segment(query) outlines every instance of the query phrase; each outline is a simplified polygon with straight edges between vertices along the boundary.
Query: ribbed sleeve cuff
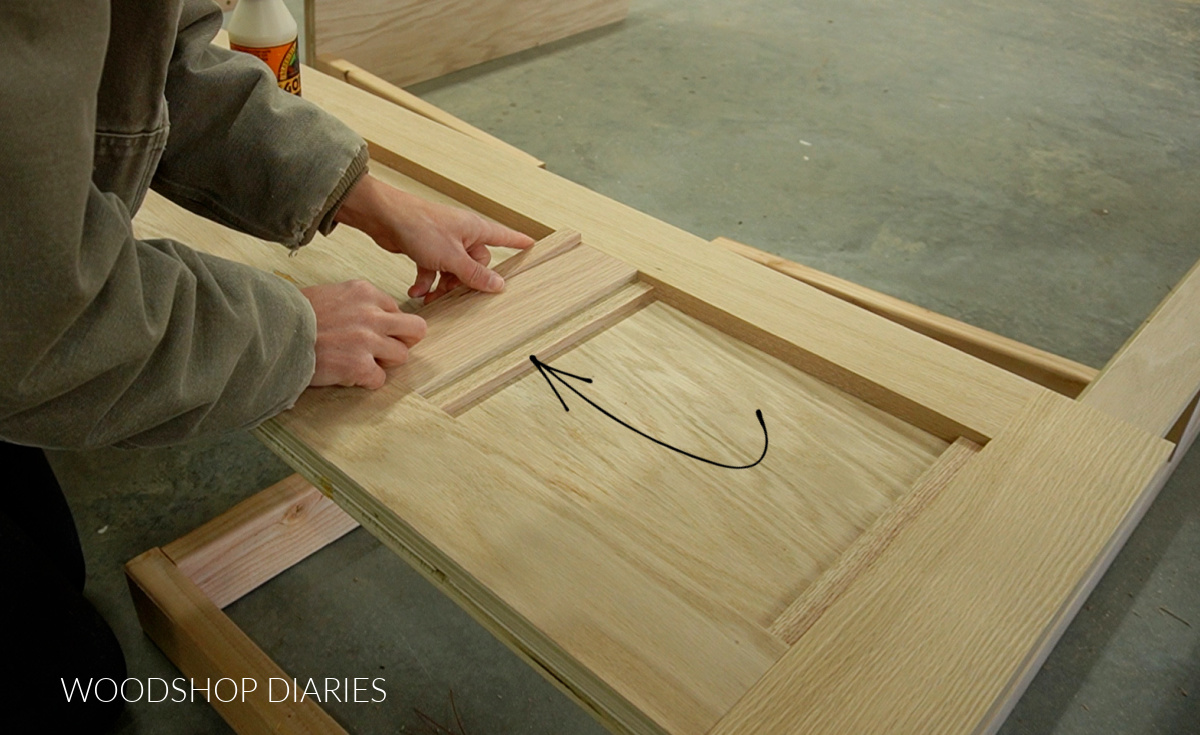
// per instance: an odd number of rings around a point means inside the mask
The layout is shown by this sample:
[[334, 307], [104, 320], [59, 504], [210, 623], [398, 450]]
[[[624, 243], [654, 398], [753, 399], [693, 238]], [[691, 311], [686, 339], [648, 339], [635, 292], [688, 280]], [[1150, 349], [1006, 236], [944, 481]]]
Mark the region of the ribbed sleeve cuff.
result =
[[330, 194], [321, 209], [322, 213], [305, 232], [299, 243], [292, 247], [293, 251], [310, 242], [318, 232], [323, 235], [329, 235], [336, 226], [335, 216], [354, 186], [367, 173], [369, 164], [369, 151], [365, 142], [359, 149], [355, 157], [346, 170], [337, 185]]

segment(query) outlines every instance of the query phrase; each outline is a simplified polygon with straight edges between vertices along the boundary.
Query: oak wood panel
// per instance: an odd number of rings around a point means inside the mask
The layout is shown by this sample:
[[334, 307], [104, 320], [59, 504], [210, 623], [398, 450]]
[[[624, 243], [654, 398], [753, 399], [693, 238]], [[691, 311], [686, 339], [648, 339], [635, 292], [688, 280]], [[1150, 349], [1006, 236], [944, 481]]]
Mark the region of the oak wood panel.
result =
[[1077, 397], [1098, 373], [1096, 369], [1044, 351], [845, 280], [730, 239], [721, 237], [712, 241], [731, 251], [870, 311], [1072, 398]]
[[1030, 403], [1009, 428], [993, 439], [899, 535], [878, 562], [844, 593], [711, 732], [715, 735], [755, 732], [956, 733], [973, 731], [1011, 690], [1012, 682], [1044, 647], [1056, 621], [1167, 460], [1171, 445], [1077, 403], [1048, 392]]
[[219, 608], [223, 608], [278, 574], [357, 527], [357, 523], [299, 475], [293, 475], [243, 501], [219, 516], [162, 548], [167, 557]]
[[644, 280], [663, 288], [662, 299], [678, 292], [709, 305], [714, 323], [771, 350], [794, 344], [788, 360], [834, 384], [845, 386], [900, 414], [918, 407], [941, 419], [937, 428], [946, 439], [964, 435], [982, 441], [1000, 429], [1040, 387], [768, 269], [540, 169], [506, 166], [488, 147], [313, 70], [306, 79], [306, 97], [335, 114], [374, 144], [374, 155], [401, 172], [453, 195], [456, 199], [507, 224], [528, 230], [579, 229], [588, 245], [636, 266]]
[[[281, 702], [271, 702], [268, 681], [272, 676], [290, 682], [291, 678], [263, 652], [175, 566], [158, 547], [140, 555], [126, 564], [125, 570], [140, 623], [146, 633], [184, 674], [200, 685], [207, 679], [210, 684], [224, 677], [240, 682], [244, 679], [254, 679], [258, 686], [243, 697], [244, 689], [239, 690], [237, 697], [226, 703], [210, 694], [209, 702], [235, 731], [242, 735], [346, 735], [345, 731], [311, 697], [295, 703], [290, 696]], [[224, 684], [221, 696], [228, 696], [230, 689]]]
[[374, 72], [394, 84], [405, 86], [624, 19], [628, 12], [630, 0], [400, 0], [314, 0], [315, 55], [328, 58], [343, 57]]
[[771, 625], [769, 630], [789, 644], [795, 643], [820, 617], [841, 594], [846, 591], [859, 575], [871, 567], [905, 526], [918, 515], [968, 461], [978, 453], [980, 446], [961, 438], [948, 447], [917, 481], [912, 488], [905, 493], [857, 538], [817, 580], [806, 588]]
[[1081, 401], [1160, 436], [1166, 436], [1200, 388], [1200, 306], [1200, 261], [1188, 273], [1109, 362], [1095, 381], [1080, 397]]

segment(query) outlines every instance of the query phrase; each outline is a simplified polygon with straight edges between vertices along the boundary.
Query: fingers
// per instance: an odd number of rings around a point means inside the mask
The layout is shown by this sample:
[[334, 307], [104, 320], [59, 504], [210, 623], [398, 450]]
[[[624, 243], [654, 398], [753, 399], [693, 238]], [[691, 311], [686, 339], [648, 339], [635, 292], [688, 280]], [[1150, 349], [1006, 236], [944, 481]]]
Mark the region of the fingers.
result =
[[416, 315], [403, 313], [383, 315], [380, 325], [380, 333], [385, 336], [401, 342], [408, 347], [412, 347], [426, 336], [426, 321], [421, 317]]
[[336, 284], [328, 284], [302, 289], [302, 293], [309, 301], [316, 316], [317, 330], [315, 347], [316, 367], [310, 386], [341, 385], [374, 389], [384, 386], [387, 376], [384, 368], [400, 365], [407, 361], [410, 349], [426, 335], [425, 320], [416, 315], [401, 313], [393, 298], [364, 280]]
[[422, 267], [418, 267], [417, 277], [412, 287], [408, 291], [409, 298], [419, 298], [425, 296], [429, 293], [437, 274], [437, 270]]
[[495, 246], [523, 249], [531, 247], [535, 242], [533, 238], [499, 224], [490, 220], [483, 220], [483, 226], [479, 243]]
[[493, 293], [503, 290], [504, 286], [504, 280], [501, 276], [470, 256], [467, 252], [463, 251], [460, 255], [453, 260], [449, 271], [458, 277], [464, 285], [476, 290]]

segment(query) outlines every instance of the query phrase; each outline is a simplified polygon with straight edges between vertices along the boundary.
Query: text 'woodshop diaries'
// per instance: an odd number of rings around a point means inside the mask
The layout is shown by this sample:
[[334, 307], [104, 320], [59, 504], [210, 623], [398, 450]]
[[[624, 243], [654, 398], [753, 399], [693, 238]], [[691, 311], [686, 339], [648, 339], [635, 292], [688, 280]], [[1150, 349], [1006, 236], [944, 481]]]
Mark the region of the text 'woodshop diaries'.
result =
[[[194, 679], [176, 678], [170, 681], [158, 677], [138, 678], [127, 678], [119, 682], [112, 678], [104, 677], [96, 679], [60, 679], [65, 700], [86, 702], [91, 699], [106, 703], [114, 701], [119, 697], [126, 702], [178, 703], [198, 701], [198, 696], [211, 704], [214, 699], [225, 704], [236, 701], [245, 702], [247, 695], [260, 691], [262, 683], [257, 679], [249, 677], [238, 679], [226, 677], [215, 680], [205, 679], [203, 687]], [[382, 677], [324, 678], [323, 685], [317, 684], [318, 680], [310, 677], [303, 683], [293, 678], [269, 677], [264, 685], [270, 703], [314, 701], [320, 703], [380, 703], [386, 701], [387, 693], [381, 685], [387, 681]]]

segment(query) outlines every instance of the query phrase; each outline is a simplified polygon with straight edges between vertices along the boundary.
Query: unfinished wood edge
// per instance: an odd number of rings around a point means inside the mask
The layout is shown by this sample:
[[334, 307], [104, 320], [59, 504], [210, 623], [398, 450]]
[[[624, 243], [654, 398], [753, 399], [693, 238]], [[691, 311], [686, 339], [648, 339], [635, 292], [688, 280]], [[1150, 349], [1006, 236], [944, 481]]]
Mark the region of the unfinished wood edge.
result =
[[1017, 670], [1008, 686], [996, 700], [991, 711], [984, 718], [975, 732], [979, 735], [993, 735], [1000, 729], [1075, 617], [1128, 540], [1178, 465], [1180, 455], [1175, 455], [1161, 469], [1131, 508], [1117, 531], [1095, 561], [1091, 569], [1083, 576], [1072, 594], [1045, 631], [1043, 637], [1032, 649], [1024, 665]]
[[[1107, 363], [1078, 400], [1159, 436], [1167, 437], [1200, 390], [1200, 370], [1196, 358], [1200, 350], [1200, 269], [1198, 260]], [[1166, 396], [1158, 393], [1165, 386]]]
[[536, 240], [541, 239], [553, 233], [555, 229], [485, 196], [443, 175], [421, 165], [367, 138], [371, 158], [406, 176], [415, 180], [510, 228], [528, 235]]
[[561, 355], [640, 310], [655, 300], [653, 287], [636, 281], [626, 286], [594, 305], [552, 328], [545, 334], [535, 336], [521, 345], [498, 357], [457, 381], [429, 394], [426, 398], [452, 416], [458, 416], [534, 370], [528, 355], [536, 355], [544, 362]]
[[311, 65], [315, 62], [317, 41], [316, 32], [316, 17], [315, 0], [303, 0], [304, 22], [304, 26], [303, 31], [305, 40], [304, 44], [305, 48], [303, 63]]
[[[629, 284], [637, 280], [638, 272], [631, 268], [622, 267], [620, 272], [607, 275], [589, 285], [591, 289], [568, 311], [553, 314], [553, 320], [546, 324], [545, 329], [551, 329], [594, 305]], [[425, 397], [449, 385], [472, 372], [498, 355], [506, 353], [528, 339], [518, 335], [498, 342], [490, 354], [475, 362], [466, 362], [448, 369], [412, 386], [416, 392]], [[611, 257], [597, 251], [591, 251], [606, 259]], [[616, 264], [624, 266], [622, 262], [613, 260]]]
[[777, 617], [768, 630], [790, 645], [794, 644], [853, 582], [860, 574], [869, 569], [905, 526], [923, 510], [945, 486], [982, 448], [966, 438], [959, 438], [948, 447], [916, 481], [908, 492], [899, 498], [860, 535], [829, 568]]
[[[514, 277], [573, 249], [581, 244], [581, 235], [577, 230], [561, 229], [553, 232], [537, 241], [533, 246], [512, 256], [495, 266], [493, 270], [502, 277], [506, 279]], [[419, 309], [415, 313], [427, 318], [432, 314], [445, 310], [449, 305], [477, 291], [465, 286], [458, 286], [437, 300]]]
[[688, 315], [827, 383], [832, 386], [914, 426], [950, 442], [962, 437], [982, 445], [991, 438], [981, 429], [961, 423], [933, 409], [866, 378], [844, 367], [718, 308], [698, 297], [659, 279], [642, 274], [642, 279], [653, 285], [660, 300]]
[[209, 685], [225, 677], [239, 683], [248, 678], [255, 679], [257, 686], [250, 694], [239, 688], [239, 695], [227, 703], [209, 693], [208, 702], [239, 735], [317, 734], [346, 735], [346, 731], [311, 699], [295, 702], [290, 697], [281, 702], [269, 702], [269, 679], [273, 677], [291, 682], [291, 678], [251, 640], [248, 636], [172, 563], [160, 548], [153, 548], [125, 564], [125, 572], [140, 624], [145, 632], [185, 676], [196, 681], [204, 679]]
[[398, 517], [392, 516], [398, 527], [392, 528], [378, 520], [391, 513], [348, 476], [335, 469], [321, 464], [320, 458], [276, 422], [268, 422], [259, 428], [259, 437], [265, 445], [317, 486], [336, 496], [340, 505], [372, 534], [547, 680], [612, 732], [633, 735], [669, 735], [666, 731], [513, 610], [506, 603]]
[[507, 278], [515, 276], [565, 253], [580, 245], [582, 238], [581, 233], [572, 229], [559, 229], [536, 242], [535, 245], [524, 251], [519, 252], [496, 266], [494, 270], [503, 277]]
[[413, 94], [354, 64], [345, 59], [319, 59], [318, 68], [334, 76], [340, 76], [348, 83], [442, 125], [494, 147], [522, 164], [545, 168], [544, 162], [524, 151], [472, 125]]
[[745, 257], [918, 332], [1071, 398], [1077, 397], [1095, 378], [1099, 370], [1025, 344], [837, 277], [727, 238], [717, 237], [713, 242]]
[[318, 490], [298, 475], [292, 475], [240, 503], [196, 529], [163, 547], [163, 552], [187, 578], [197, 585], [218, 608], [223, 608], [354, 529], [359, 525]]
[[1176, 445], [1172, 458], [1172, 463], [1177, 464], [1192, 445], [1200, 429], [1200, 411], [1197, 407], [1200, 400], [1199, 394], [1192, 402], [1168, 435], [1167, 439]]
[[317, 56], [310, 64], [307, 60], [305, 63], [323, 73], [349, 83], [347, 77], [348, 73], [347, 64], [343, 59], [331, 58], [327, 58], [323, 56]]

